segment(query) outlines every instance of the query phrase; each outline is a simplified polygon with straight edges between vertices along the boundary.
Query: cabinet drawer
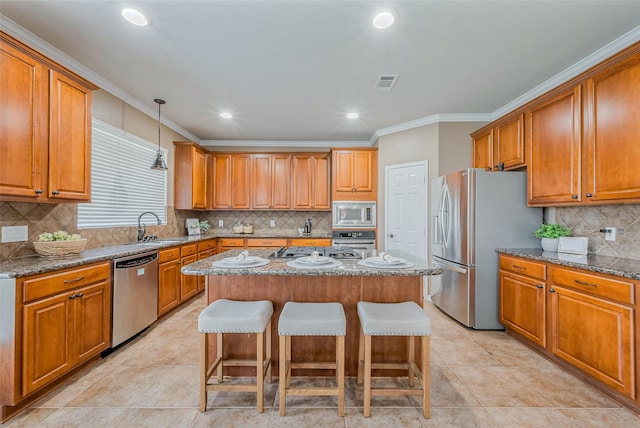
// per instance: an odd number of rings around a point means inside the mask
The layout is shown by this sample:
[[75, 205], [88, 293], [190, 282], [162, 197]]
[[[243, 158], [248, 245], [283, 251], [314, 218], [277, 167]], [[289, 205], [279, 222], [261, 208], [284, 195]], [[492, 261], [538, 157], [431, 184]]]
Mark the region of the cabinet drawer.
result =
[[185, 245], [180, 248], [180, 253], [181, 257], [192, 255], [197, 253], [197, 244], [193, 243], [195, 244]]
[[159, 251], [159, 263], [167, 262], [168, 261], [178, 259], [180, 256], [180, 247], [173, 247], [175, 248], [171, 248]]
[[511, 257], [500, 255], [500, 269], [522, 275], [525, 275], [535, 279], [546, 280], [546, 267], [544, 264], [518, 258]]
[[287, 239], [247, 239], [247, 247], [278, 247], [287, 246]]
[[244, 247], [244, 239], [242, 238], [223, 238], [221, 239], [220, 240], [220, 246], [223, 247]]
[[24, 279], [22, 283], [23, 289], [23, 302], [27, 302], [45, 297], [101, 281], [108, 281], [110, 277], [111, 263], [105, 263], [67, 270], [41, 276], [33, 277]]
[[315, 238], [303, 238], [301, 239], [295, 238], [290, 240], [290, 245], [293, 246], [331, 246], [331, 239]]
[[212, 249], [204, 251], [198, 253], [198, 260], [204, 259], [209, 257], [215, 255], [215, 249]]
[[551, 268], [551, 283], [568, 287], [586, 292], [590, 294], [614, 300], [628, 304], [633, 304], [634, 283], [610, 278], [598, 275], [583, 273], [561, 268]]
[[197, 246], [198, 252], [206, 251], [207, 250], [213, 249], [215, 248], [217, 244], [215, 239], [211, 239], [209, 240], [203, 241], [198, 243]]

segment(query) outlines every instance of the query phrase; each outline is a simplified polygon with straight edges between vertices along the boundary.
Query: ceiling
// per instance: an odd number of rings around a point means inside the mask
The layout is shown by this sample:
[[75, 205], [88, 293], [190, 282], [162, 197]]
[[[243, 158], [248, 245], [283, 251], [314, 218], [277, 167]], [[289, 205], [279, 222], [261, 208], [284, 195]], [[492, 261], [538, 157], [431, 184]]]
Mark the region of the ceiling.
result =
[[[24, 28], [66, 54], [60, 59], [108, 91], [148, 113], [158, 114], [153, 98], [166, 99], [161, 115], [173, 128], [206, 145], [222, 142], [210, 140], [267, 141], [332, 145], [371, 141], [389, 129], [435, 117], [444, 120], [489, 120], [531, 97], [551, 78], [568, 69], [581, 71], [573, 65], [626, 34], [626, 42], [640, 40], [640, 1], [265, 1], [58, 1], [2, 0], [0, 7], [3, 28]], [[392, 8], [397, 16], [396, 23], [387, 30], [375, 30], [371, 24], [372, 15], [382, 7]], [[152, 25], [143, 28], [130, 25], [119, 15], [122, 7], [135, 7], [151, 19]], [[392, 92], [373, 91], [379, 74], [399, 74]], [[225, 120], [218, 116], [221, 111], [233, 112], [234, 118]], [[358, 111], [359, 119], [346, 119], [347, 112]]]

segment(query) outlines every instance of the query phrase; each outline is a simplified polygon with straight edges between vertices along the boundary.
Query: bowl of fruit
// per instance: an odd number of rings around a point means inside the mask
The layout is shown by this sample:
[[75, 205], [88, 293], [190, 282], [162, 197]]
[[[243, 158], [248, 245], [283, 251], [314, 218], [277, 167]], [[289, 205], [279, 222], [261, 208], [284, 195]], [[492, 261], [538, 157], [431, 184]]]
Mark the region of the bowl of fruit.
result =
[[80, 234], [70, 234], [65, 231], [60, 230], [50, 233], [51, 232], [46, 232], [39, 234], [33, 244], [34, 248], [37, 254], [45, 256], [56, 256], [80, 253], [85, 247], [86, 243], [86, 239], [81, 238]]

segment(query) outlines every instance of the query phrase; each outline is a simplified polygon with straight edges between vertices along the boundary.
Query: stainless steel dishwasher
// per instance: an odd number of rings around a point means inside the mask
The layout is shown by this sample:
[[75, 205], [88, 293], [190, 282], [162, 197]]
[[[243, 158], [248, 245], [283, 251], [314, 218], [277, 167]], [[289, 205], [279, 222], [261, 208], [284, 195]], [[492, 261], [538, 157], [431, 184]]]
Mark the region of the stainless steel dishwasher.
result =
[[114, 260], [113, 306], [112, 347], [115, 347], [145, 329], [157, 319], [158, 285], [158, 255], [156, 251], [119, 258]]

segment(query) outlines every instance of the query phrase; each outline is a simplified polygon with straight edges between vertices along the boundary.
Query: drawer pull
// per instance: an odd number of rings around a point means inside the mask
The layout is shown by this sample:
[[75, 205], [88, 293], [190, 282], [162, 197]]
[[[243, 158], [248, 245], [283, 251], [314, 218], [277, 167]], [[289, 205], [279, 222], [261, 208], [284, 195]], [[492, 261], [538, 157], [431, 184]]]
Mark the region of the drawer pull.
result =
[[66, 284], [73, 283], [81, 281], [85, 279], [85, 276], [81, 276], [79, 277], [74, 279], [64, 280], [63, 282]]
[[544, 288], [545, 287], [541, 284], [537, 284], [537, 288], [540, 289]]
[[515, 269], [524, 270], [526, 270], [526, 267], [521, 266], [517, 265], [513, 265], [511, 266]]
[[575, 279], [574, 281], [578, 284], [591, 287], [596, 287], [599, 285], [585, 282]]

